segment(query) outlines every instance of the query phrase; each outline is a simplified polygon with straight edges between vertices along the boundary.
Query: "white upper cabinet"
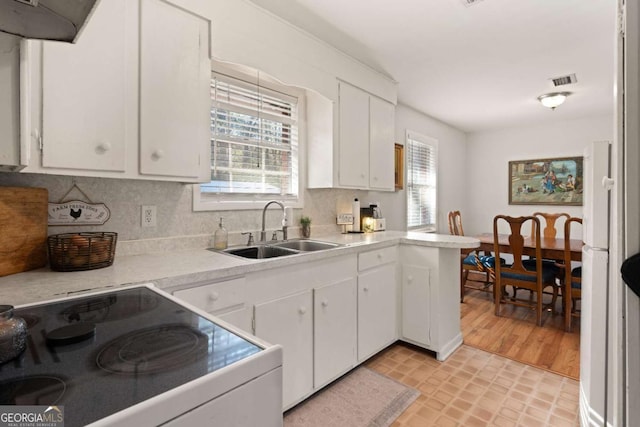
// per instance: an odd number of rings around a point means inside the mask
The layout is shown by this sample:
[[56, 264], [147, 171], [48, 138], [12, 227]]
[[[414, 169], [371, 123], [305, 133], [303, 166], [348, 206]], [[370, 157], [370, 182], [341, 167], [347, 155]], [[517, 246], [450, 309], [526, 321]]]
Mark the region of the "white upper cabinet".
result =
[[131, 122], [136, 119], [136, 66], [137, 46], [135, 42], [136, 21], [132, 19], [135, 12], [131, 2], [121, 1], [110, 1], [101, 3], [76, 44], [44, 42], [42, 48], [42, 167], [125, 172], [126, 146], [136, 140], [135, 130]]
[[384, 190], [393, 191], [395, 188], [394, 171], [395, 166], [394, 157], [395, 110], [394, 105], [374, 96], [369, 96], [369, 134], [370, 138], [369, 143], [369, 188], [377, 190]]
[[338, 99], [337, 108], [317, 94], [310, 94], [307, 99], [307, 118], [309, 137], [308, 188], [348, 188], [394, 191], [394, 161], [395, 109], [393, 104], [349, 84], [344, 82], [338, 82]]
[[15, 171], [21, 169], [22, 165], [21, 158], [20, 135], [20, 104], [19, 100], [20, 74], [19, 62], [20, 56], [20, 38], [4, 33], [0, 33], [0, 95], [0, 142], [0, 171]]
[[339, 82], [339, 181], [340, 185], [346, 187], [365, 188], [369, 187], [369, 94], [345, 83]]
[[140, 57], [140, 172], [144, 174], [210, 179], [210, 87], [211, 65], [209, 55], [209, 28], [206, 20], [165, 2], [156, 0], [143, 0], [141, 4]]
[[99, 4], [76, 44], [30, 41], [22, 64], [23, 74], [30, 76], [20, 99], [29, 107], [22, 118], [26, 140], [34, 159], [24, 171], [29, 172], [124, 178], [134, 178], [191, 182], [209, 181], [210, 145], [209, 117], [210, 111], [209, 83], [210, 79], [209, 21], [161, 0], [109, 0]]

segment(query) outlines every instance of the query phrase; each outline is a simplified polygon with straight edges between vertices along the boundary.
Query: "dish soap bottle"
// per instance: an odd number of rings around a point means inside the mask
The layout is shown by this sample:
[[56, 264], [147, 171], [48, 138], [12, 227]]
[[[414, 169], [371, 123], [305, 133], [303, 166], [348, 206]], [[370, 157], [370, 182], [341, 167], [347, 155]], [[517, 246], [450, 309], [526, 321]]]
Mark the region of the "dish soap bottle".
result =
[[214, 234], [214, 249], [222, 250], [227, 248], [228, 244], [228, 234], [227, 230], [223, 227], [223, 218], [220, 216], [219, 227]]

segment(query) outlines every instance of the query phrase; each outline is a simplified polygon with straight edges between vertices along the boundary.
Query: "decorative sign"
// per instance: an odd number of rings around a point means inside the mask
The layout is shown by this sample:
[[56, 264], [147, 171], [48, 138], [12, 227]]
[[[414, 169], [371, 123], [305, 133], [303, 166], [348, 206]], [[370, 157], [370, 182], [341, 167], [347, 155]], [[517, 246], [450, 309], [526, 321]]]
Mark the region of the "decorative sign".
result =
[[48, 203], [48, 223], [50, 226], [57, 225], [63, 226], [72, 225], [103, 225], [110, 217], [110, 209], [103, 203], [88, 203], [83, 201], [73, 200], [60, 203]]

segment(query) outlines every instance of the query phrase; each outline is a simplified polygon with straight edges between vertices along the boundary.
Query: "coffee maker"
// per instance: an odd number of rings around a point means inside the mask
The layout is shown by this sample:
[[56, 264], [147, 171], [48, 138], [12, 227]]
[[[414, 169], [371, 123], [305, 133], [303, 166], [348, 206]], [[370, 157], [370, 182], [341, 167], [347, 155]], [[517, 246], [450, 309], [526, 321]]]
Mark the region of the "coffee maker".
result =
[[386, 225], [385, 220], [382, 216], [380, 208], [378, 204], [370, 204], [369, 207], [361, 207], [360, 212], [360, 229], [365, 232], [383, 231], [386, 229]]

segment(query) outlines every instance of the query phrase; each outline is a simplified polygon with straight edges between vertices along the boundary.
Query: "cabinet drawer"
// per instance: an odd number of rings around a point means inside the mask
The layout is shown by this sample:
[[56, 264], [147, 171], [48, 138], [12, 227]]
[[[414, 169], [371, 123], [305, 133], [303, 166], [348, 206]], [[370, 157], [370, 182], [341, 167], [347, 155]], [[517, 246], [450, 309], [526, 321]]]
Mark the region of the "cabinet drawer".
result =
[[358, 271], [361, 271], [376, 267], [378, 266], [397, 261], [397, 247], [391, 247], [360, 253], [358, 256]]
[[174, 292], [173, 295], [178, 298], [210, 313], [215, 313], [226, 308], [243, 304], [245, 299], [245, 277], [234, 279]]

